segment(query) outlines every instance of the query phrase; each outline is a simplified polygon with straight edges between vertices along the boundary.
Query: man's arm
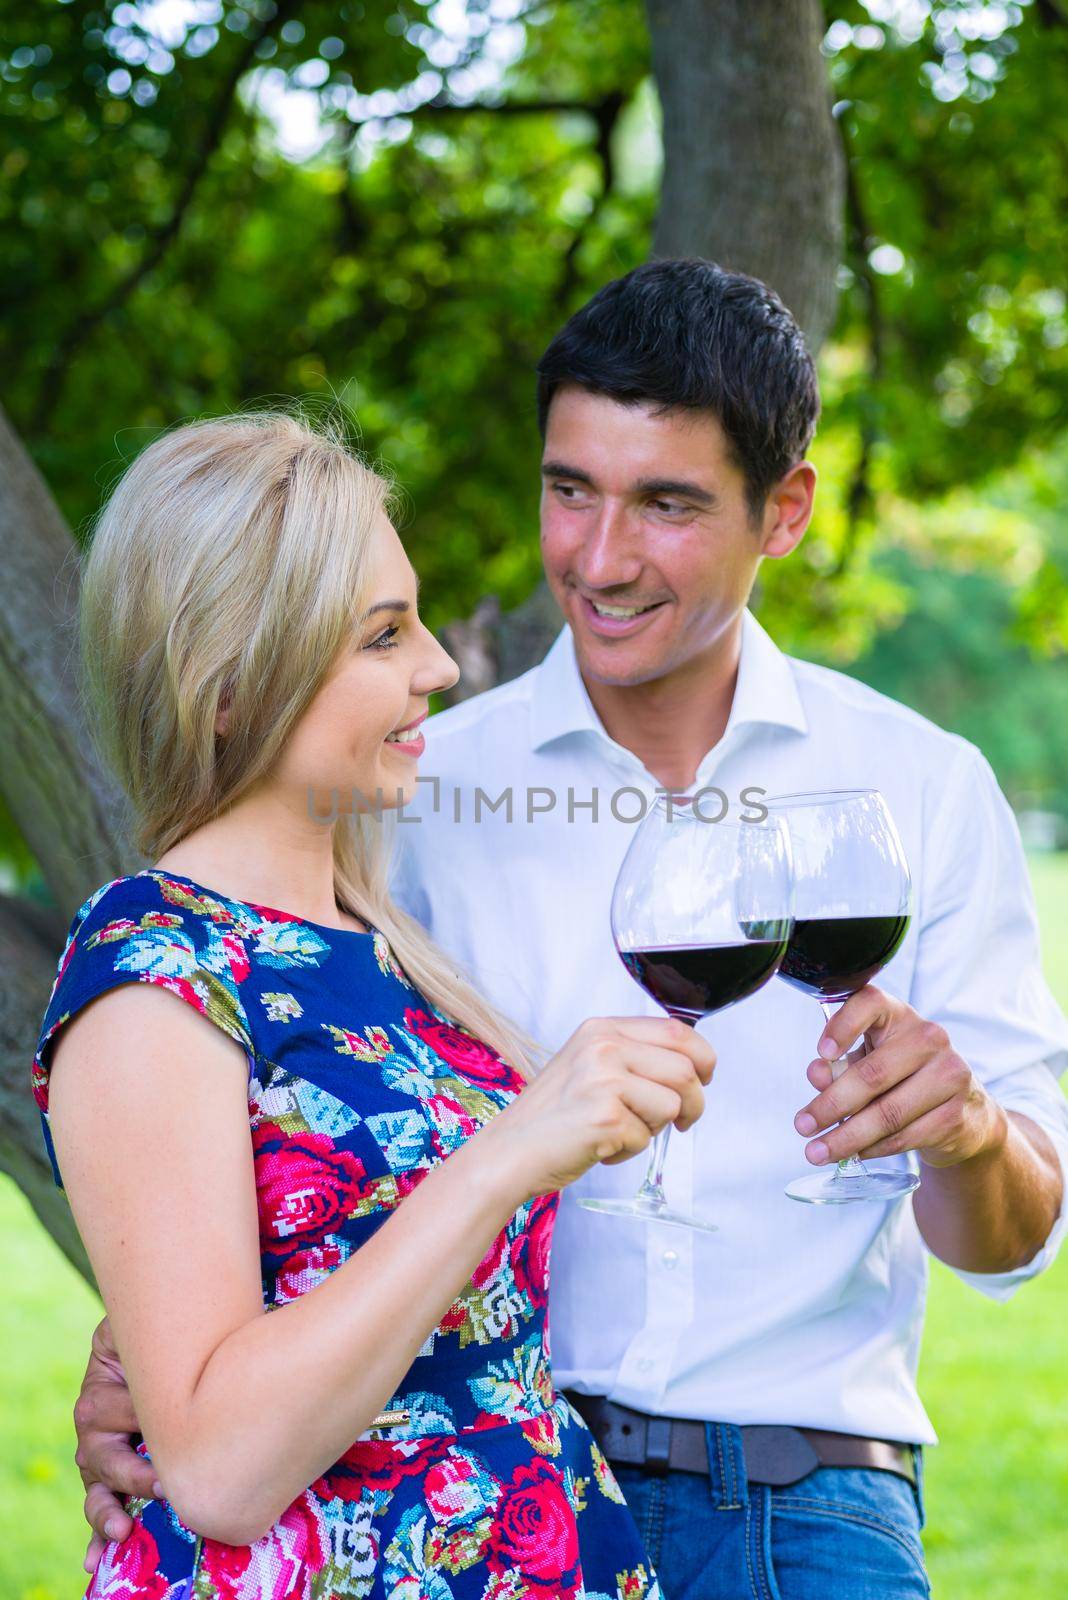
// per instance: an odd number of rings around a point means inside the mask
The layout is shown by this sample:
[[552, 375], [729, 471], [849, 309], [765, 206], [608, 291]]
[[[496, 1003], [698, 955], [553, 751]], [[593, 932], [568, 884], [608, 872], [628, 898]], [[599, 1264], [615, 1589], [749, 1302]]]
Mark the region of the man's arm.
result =
[[826, 1058], [839, 1060], [861, 1033], [867, 1033], [869, 1054], [852, 1062], [835, 1083], [826, 1060], [812, 1065], [809, 1078], [821, 1093], [796, 1119], [799, 1132], [821, 1135], [843, 1113], [856, 1119], [817, 1141], [831, 1155], [919, 1152], [923, 1180], [912, 1201], [920, 1231], [931, 1250], [986, 1293], [1001, 1297], [1051, 1259], [1064, 1227], [1064, 1173], [1068, 1166], [1068, 1110], [1055, 1075], [1068, 1066], [1068, 1027], [1042, 975], [1037, 921], [1027, 866], [1015, 820], [986, 760], [962, 742], [930, 785], [916, 890], [918, 942], [909, 1006], [866, 990], [845, 1004], [826, 1031]]
[[[820, 1042], [821, 1059], [809, 1067], [809, 1080], [822, 1091], [798, 1115], [794, 1123], [801, 1134], [819, 1134], [806, 1146], [807, 1157], [817, 1165], [855, 1155], [867, 1160], [917, 1150], [923, 1167], [922, 1181], [912, 1200], [918, 1226], [931, 1251], [952, 1267], [979, 1275], [1009, 1272], [1030, 1263], [1048, 1239], [1062, 1209], [1064, 1185], [1060, 1159], [1049, 1135], [1028, 1116], [1006, 1109], [989, 1093], [952, 1046], [944, 1027], [921, 1018], [911, 1007], [870, 986], [849, 999], [829, 1023]], [[862, 1033], [869, 1047], [834, 1078], [835, 1067]]]
[[136, 1453], [132, 1436], [141, 1432], [109, 1322], [106, 1317], [94, 1330], [90, 1357], [74, 1409], [74, 1420], [78, 1438], [76, 1459], [86, 1491], [84, 1512], [93, 1532], [83, 1564], [87, 1572], [94, 1573], [108, 1540], [123, 1542], [133, 1530], [133, 1521], [122, 1505], [119, 1494], [147, 1499], [164, 1497], [152, 1464]]

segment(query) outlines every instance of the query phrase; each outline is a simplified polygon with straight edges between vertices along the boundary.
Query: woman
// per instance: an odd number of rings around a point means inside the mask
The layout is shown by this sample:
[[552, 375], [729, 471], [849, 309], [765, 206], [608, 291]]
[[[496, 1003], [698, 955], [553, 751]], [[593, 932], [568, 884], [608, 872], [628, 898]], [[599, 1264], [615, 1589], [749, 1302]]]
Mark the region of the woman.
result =
[[84, 572], [82, 624], [87, 681], [105, 752], [131, 800], [137, 845], [155, 865], [97, 888], [73, 920], [35, 1058], [35, 1087], [51, 1149], [106, 1303], [157, 1479], [157, 1499], [134, 1503], [135, 1533], [105, 1551], [87, 1594], [112, 1598], [387, 1596], [413, 1600], [658, 1596], [660, 1592], [610, 1472], [580, 1421], [551, 1387], [545, 1319], [549, 1243], [558, 1190], [597, 1161], [631, 1157], [665, 1124], [692, 1125], [715, 1060], [707, 1043], [682, 1024], [648, 1018], [590, 1021], [534, 1076], [534, 1051], [388, 898], [380, 819], [360, 806], [363, 795], [393, 806], [412, 796], [428, 695], [455, 682], [456, 666], [417, 618], [415, 577], [386, 513], [387, 485], [334, 439], [280, 414], [195, 423], [160, 438], [127, 470], [102, 514]]

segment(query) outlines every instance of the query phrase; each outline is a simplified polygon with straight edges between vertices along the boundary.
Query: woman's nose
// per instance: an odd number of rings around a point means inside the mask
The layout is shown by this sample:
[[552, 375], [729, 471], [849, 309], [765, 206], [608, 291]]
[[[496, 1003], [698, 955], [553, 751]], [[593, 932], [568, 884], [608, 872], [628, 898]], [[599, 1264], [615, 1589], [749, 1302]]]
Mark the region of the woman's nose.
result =
[[460, 677], [460, 669], [456, 662], [433, 634], [426, 630], [427, 646], [426, 658], [413, 678], [412, 688], [414, 693], [425, 695], [442, 692], [454, 686]]

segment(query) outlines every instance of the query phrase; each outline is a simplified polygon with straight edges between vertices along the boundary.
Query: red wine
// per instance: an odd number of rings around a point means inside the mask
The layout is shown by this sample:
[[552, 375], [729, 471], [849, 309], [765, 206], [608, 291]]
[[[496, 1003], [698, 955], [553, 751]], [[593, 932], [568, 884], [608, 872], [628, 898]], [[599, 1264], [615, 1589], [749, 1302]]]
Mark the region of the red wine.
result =
[[905, 935], [910, 920], [907, 915], [867, 916], [797, 920], [778, 974], [796, 987], [821, 1000], [844, 1000], [866, 984], [893, 956]]
[[786, 939], [751, 939], [734, 944], [648, 947], [619, 952], [630, 974], [673, 1016], [692, 1023], [708, 1014], [735, 1003], [754, 992], [775, 972], [786, 948]]

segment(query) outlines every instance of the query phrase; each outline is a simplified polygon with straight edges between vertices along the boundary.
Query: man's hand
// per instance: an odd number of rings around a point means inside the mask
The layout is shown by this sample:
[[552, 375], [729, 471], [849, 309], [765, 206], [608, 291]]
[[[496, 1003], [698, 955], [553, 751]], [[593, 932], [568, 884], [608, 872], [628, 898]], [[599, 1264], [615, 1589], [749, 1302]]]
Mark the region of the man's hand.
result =
[[[810, 1065], [807, 1076], [820, 1093], [799, 1112], [793, 1125], [802, 1136], [820, 1135], [805, 1146], [807, 1159], [817, 1165], [850, 1157], [875, 1158], [915, 1150], [929, 1167], [951, 1167], [1004, 1145], [1008, 1130], [1006, 1113], [977, 1080], [940, 1025], [921, 1018], [910, 1006], [869, 985], [850, 997], [827, 1025], [819, 1044], [820, 1059]], [[846, 1055], [862, 1036], [867, 1047]]]
[[85, 1516], [94, 1531], [83, 1563], [87, 1572], [94, 1573], [108, 1540], [123, 1542], [133, 1530], [133, 1522], [116, 1495], [130, 1495], [142, 1498], [163, 1498], [153, 1466], [134, 1451], [130, 1436], [140, 1431], [108, 1321], [106, 1317], [94, 1331], [90, 1358], [74, 1410], [74, 1420], [79, 1442], [75, 1458], [86, 1490]]

